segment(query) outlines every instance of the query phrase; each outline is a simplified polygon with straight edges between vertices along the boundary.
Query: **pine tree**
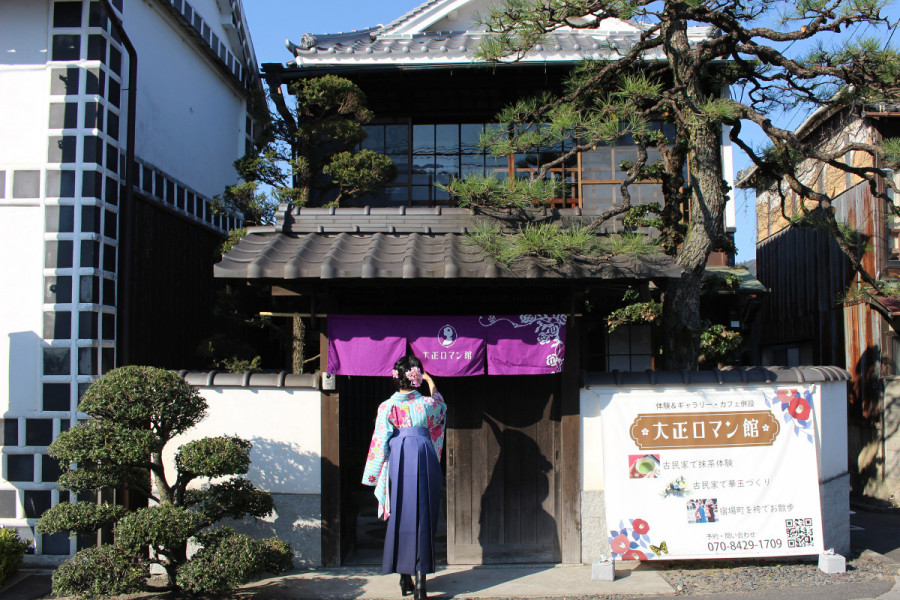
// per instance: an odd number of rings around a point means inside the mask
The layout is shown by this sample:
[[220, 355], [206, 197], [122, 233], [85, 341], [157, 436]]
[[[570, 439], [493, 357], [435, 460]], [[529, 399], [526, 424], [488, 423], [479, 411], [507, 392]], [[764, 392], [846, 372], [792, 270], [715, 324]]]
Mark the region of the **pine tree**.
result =
[[[723, 131], [750, 157], [762, 178], [785, 180], [792, 191], [812, 204], [800, 203], [811, 215], [815, 209], [856, 268], [862, 271], [854, 239], [838, 224], [829, 198], [800, 181], [795, 169], [806, 157], [822, 161], [869, 181], [874, 193], [897, 215], [899, 210], [877, 184], [880, 174], [877, 168], [847, 164], [842, 158], [851, 149], [882, 159], [889, 157], [893, 142], [883, 145], [859, 144], [827, 151], [773, 124], [772, 116], [781, 111], [897, 97], [900, 62], [897, 51], [874, 39], [844, 40], [847, 28], [873, 26], [875, 34], [889, 26], [881, 0], [802, 0], [793, 3], [764, 0], [711, 1], [687, 0], [507, 0], [482, 18], [487, 33], [480, 49], [480, 59], [499, 62], [516, 61], [559, 28], [594, 28], [603, 18], [623, 19], [639, 26], [639, 37], [629, 46], [600, 47], [606, 58], [588, 61], [574, 69], [562, 92], [523, 100], [504, 110], [497, 119], [508, 126], [487, 135], [484, 141], [496, 154], [514, 154], [575, 139], [570, 151], [541, 165], [537, 179], [576, 154], [630, 135], [637, 147], [637, 159], [620, 165], [625, 174], [620, 201], [589, 225], [592, 230], [620, 214], [658, 230], [660, 243], [683, 270], [683, 276], [666, 284], [662, 297], [663, 358], [666, 369], [696, 368], [701, 354], [701, 335], [709, 325], [700, 319], [700, 302], [704, 272], [710, 253], [731, 243], [724, 229], [725, 206], [731, 191], [723, 180], [721, 150]], [[550, 181], [542, 191], [534, 182], [492, 184], [483, 180], [455, 181], [448, 188], [464, 203], [486, 206], [518, 206], [555, 196]], [[641, 180], [660, 180], [664, 202], [635, 217], [629, 186]], [[754, 147], [745, 133], [749, 122], [760, 128], [772, 144], [766, 151]], [[689, 36], [689, 27], [709, 27], [701, 42]], [[659, 161], [648, 161], [648, 149], [659, 151]], [[731, 89], [731, 99], [721, 91]]]

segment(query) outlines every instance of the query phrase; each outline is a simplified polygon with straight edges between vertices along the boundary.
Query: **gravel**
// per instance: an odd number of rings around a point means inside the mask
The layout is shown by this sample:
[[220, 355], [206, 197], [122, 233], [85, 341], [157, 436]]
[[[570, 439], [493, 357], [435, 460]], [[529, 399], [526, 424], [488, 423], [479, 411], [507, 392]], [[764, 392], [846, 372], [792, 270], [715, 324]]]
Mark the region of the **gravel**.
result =
[[763, 559], [755, 560], [705, 561], [673, 561], [666, 565], [657, 566], [660, 574], [675, 590], [676, 595], [693, 595], [719, 593], [725, 590], [733, 592], [750, 592], [781, 588], [823, 586], [847, 583], [893, 580], [898, 571], [897, 563], [875, 552], [865, 551], [860, 555], [848, 560], [846, 573], [827, 574], [817, 569], [817, 562]]

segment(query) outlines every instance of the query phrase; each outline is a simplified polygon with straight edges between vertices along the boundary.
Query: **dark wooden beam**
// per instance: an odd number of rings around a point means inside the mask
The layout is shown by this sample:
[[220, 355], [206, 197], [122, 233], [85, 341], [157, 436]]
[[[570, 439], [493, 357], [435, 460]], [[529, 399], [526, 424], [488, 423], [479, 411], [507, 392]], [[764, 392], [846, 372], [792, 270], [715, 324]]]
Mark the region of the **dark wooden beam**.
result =
[[564, 369], [562, 376], [561, 406], [560, 473], [560, 510], [558, 528], [562, 563], [581, 563], [581, 472], [580, 415], [580, 372], [581, 368], [580, 349], [579, 318], [570, 315], [568, 319]]
[[[341, 477], [340, 468], [339, 395], [336, 390], [323, 390], [321, 392], [321, 529], [322, 565], [328, 567], [341, 565]], [[328, 340], [326, 331], [321, 331], [319, 335], [320, 343], [320, 372], [325, 373], [327, 362]]]

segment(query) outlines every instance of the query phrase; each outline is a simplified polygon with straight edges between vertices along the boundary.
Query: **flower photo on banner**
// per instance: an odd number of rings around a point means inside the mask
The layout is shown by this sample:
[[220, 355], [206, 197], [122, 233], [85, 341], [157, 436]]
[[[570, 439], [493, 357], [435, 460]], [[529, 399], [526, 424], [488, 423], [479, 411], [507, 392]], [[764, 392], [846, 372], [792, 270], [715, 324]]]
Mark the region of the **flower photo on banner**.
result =
[[653, 545], [649, 534], [650, 528], [649, 523], [643, 519], [638, 518], [629, 520], [630, 527], [626, 526], [622, 519], [619, 523], [619, 530], [610, 530], [609, 543], [613, 557], [620, 560], [650, 560], [668, 552], [666, 542], [660, 542], [659, 546]]
[[794, 434], [798, 436], [805, 436], [811, 444], [814, 438], [813, 421], [813, 400], [812, 395], [808, 389], [801, 393], [796, 389], [778, 389], [774, 398], [764, 395], [767, 405], [776, 410], [781, 410], [783, 420], [788, 426], [793, 425]]

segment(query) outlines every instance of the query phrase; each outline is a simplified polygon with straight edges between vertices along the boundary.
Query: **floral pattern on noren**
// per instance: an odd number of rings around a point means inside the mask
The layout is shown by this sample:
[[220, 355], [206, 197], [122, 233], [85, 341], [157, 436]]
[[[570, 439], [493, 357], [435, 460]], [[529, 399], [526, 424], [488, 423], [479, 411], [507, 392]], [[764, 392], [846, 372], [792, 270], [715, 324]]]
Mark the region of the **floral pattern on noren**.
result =
[[497, 323], [506, 322], [516, 328], [528, 327], [533, 326], [537, 342], [542, 345], [551, 344], [551, 350], [546, 359], [547, 366], [555, 368], [556, 373], [562, 372], [564, 360], [564, 346], [560, 334], [567, 321], [567, 314], [538, 314], [532, 315], [524, 314], [518, 316], [520, 322], [516, 322], [509, 318], [492, 315], [478, 318], [482, 327], [489, 327]]
[[650, 560], [659, 557], [654, 551], [649, 533], [650, 529], [649, 523], [643, 519], [638, 518], [627, 521], [630, 525], [626, 526], [624, 521], [620, 520], [618, 530], [610, 530], [609, 543], [614, 558], [624, 560]]
[[431, 397], [424, 396], [418, 391], [407, 393], [397, 392], [379, 406], [376, 417], [375, 426], [361, 483], [375, 487], [375, 495], [379, 502], [378, 517], [385, 519], [389, 518], [388, 485], [388, 474], [389, 442], [396, 429], [408, 427], [422, 427], [428, 429], [433, 446], [438, 457], [442, 454], [446, 413], [446, 406], [441, 395], [436, 389]]
[[812, 394], [808, 389], [801, 392], [796, 389], [779, 389], [773, 398], [763, 394], [767, 405], [771, 408], [782, 411], [784, 423], [793, 426], [794, 433], [799, 437], [804, 435], [811, 444], [814, 438], [813, 419], [813, 399]]

